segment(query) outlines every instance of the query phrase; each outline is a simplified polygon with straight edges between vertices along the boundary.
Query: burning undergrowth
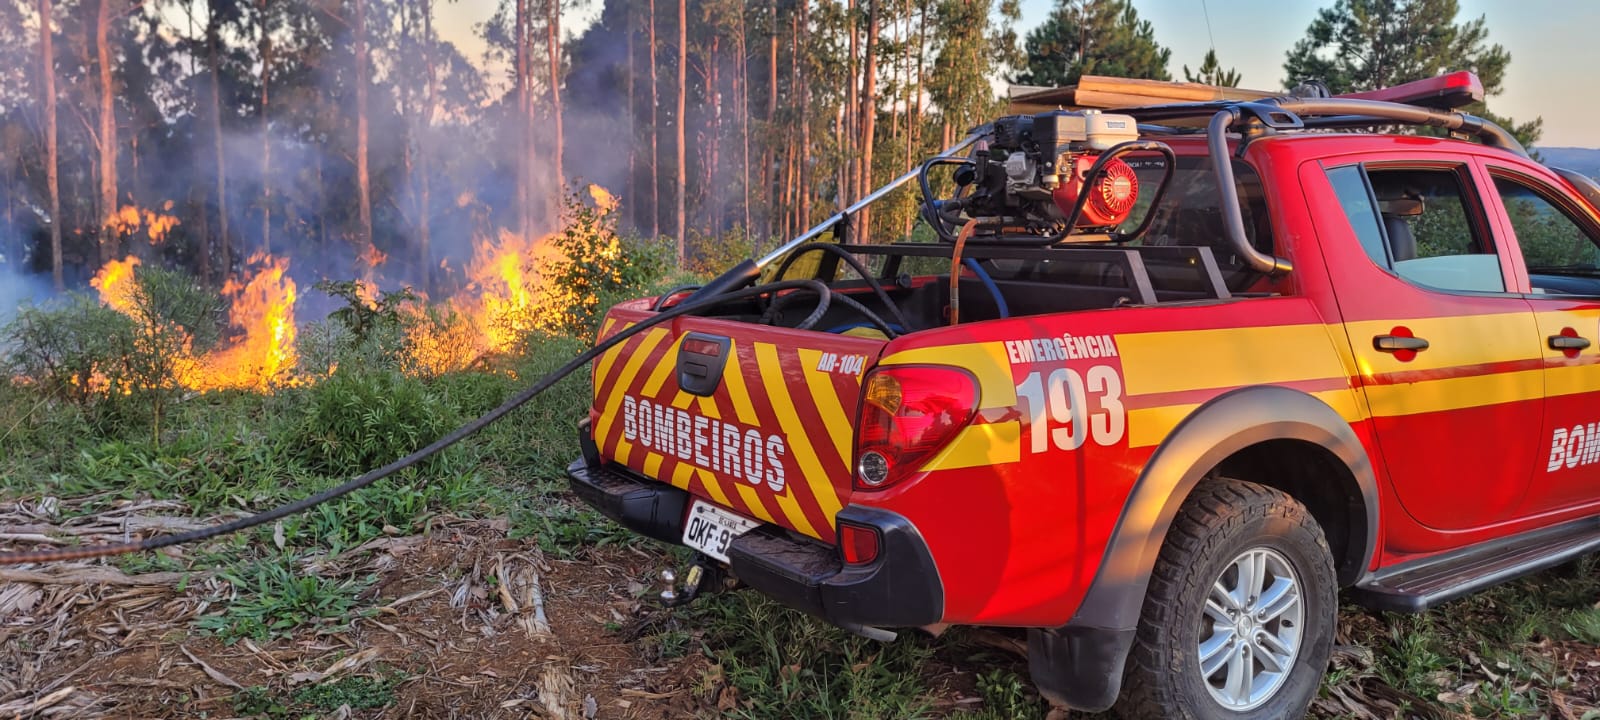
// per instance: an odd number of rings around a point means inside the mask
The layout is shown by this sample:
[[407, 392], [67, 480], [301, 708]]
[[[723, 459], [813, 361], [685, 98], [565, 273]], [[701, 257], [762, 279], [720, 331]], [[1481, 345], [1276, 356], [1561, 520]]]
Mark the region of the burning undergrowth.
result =
[[[383, 278], [389, 257], [372, 245], [356, 253], [355, 280], [319, 279], [311, 297], [329, 296], [343, 305], [323, 314], [295, 278], [319, 275], [311, 261], [299, 268], [292, 258], [257, 252], [214, 293], [138, 253], [106, 262], [90, 282], [100, 313], [81, 306], [74, 311], [97, 316], [82, 330], [111, 338], [107, 347], [95, 347], [94, 358], [73, 364], [67, 360], [84, 338], [30, 337], [20, 332], [31, 318], [23, 317], [10, 328], [13, 345], [56, 344], [12, 371], [26, 378], [48, 375], [82, 395], [129, 393], [152, 390], [200, 393], [225, 390], [260, 392], [317, 382], [337, 371], [355, 347], [408, 375], [426, 377], [492, 364], [493, 359], [516, 351], [533, 334], [587, 335], [602, 303], [643, 288], [661, 275], [667, 260], [658, 247], [618, 234], [613, 215], [617, 203], [605, 190], [592, 185], [582, 197], [569, 200], [560, 231], [532, 238], [501, 230], [473, 241], [471, 260], [436, 286], [447, 288], [431, 298], [425, 290]], [[109, 219], [120, 233], [145, 235], [153, 247], [172, 226], [164, 214], [127, 207]], [[119, 364], [119, 356], [158, 357], [157, 367], [133, 370]], [[59, 324], [60, 318], [32, 317], [33, 328]]]

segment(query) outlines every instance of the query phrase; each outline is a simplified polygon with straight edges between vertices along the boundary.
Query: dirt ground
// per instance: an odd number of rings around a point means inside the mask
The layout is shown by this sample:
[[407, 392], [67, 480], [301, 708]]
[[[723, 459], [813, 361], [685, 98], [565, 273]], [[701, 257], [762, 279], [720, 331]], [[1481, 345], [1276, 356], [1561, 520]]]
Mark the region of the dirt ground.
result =
[[[547, 557], [532, 540], [508, 540], [503, 521], [435, 518], [424, 534], [384, 537], [330, 559], [309, 558], [320, 576], [372, 578], [348, 622], [299, 627], [289, 638], [227, 643], [196, 628], [196, 620], [227, 606], [229, 585], [210, 573], [125, 572], [105, 563], [0, 569], [0, 717], [63, 717], [616, 718], [634, 720], [716, 717], [741, 707], [739, 695], [713, 661], [693, 648], [664, 660], [642, 639], [662, 617], [652, 584], [667, 556], [649, 545], [590, 548], [567, 560]], [[1446, 712], [1399, 710], [1433, 704], [1371, 678], [1372, 653], [1349, 638], [1384, 634], [1367, 615], [1343, 618], [1333, 669], [1354, 679], [1329, 685], [1313, 709], [1317, 717], [1462, 717]], [[1600, 649], [1580, 643], [1559, 643], [1544, 649], [1569, 681], [1548, 694], [1560, 718], [1591, 718], [1600, 690]], [[987, 668], [967, 667], [941, 652], [922, 673], [937, 716], [978, 707], [974, 681]], [[27, 547], [59, 535], [64, 527], [0, 522], [0, 548]], [[1013, 635], [981, 632], [964, 636], [1014, 659], [1013, 669], [1025, 678], [1021, 643]], [[192, 520], [129, 513], [99, 523], [180, 527]], [[112, 539], [109, 524], [69, 528], [84, 539]], [[162, 511], [157, 504], [136, 508], [142, 514]], [[1482, 675], [1492, 678], [1498, 670], [1485, 662]], [[1453, 685], [1441, 691], [1473, 693]]]
[[666, 663], [646, 663], [627, 636], [645, 609], [643, 580], [659, 571], [662, 556], [626, 546], [600, 549], [573, 560], [547, 560], [531, 542], [505, 540], [503, 526], [483, 521], [438, 522], [427, 535], [385, 538], [340, 556], [351, 563], [336, 572], [377, 577], [360, 605], [377, 610], [337, 628], [300, 633], [264, 644], [245, 639], [230, 645], [193, 630], [194, 620], [211, 611], [216, 579], [164, 572], [128, 575], [109, 567], [85, 564], [0, 572], [0, 716], [228, 717], [234, 715], [238, 693], [254, 687], [291, 689], [347, 676], [403, 673], [386, 708], [342, 713], [358, 717], [418, 717], [681, 718], [715, 706], [722, 687], [715, 667], [696, 652]]

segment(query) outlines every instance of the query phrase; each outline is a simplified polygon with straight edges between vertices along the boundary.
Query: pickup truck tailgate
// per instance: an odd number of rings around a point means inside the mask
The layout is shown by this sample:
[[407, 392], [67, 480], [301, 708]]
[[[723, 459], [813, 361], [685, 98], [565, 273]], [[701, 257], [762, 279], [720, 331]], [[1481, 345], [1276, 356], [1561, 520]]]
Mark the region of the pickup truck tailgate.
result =
[[[833, 544], [835, 515], [848, 500], [852, 484], [853, 431], [862, 379], [886, 342], [881, 340], [810, 331], [800, 331], [713, 318], [685, 317], [640, 333], [600, 357], [594, 364], [593, 435], [602, 457], [650, 478], [666, 482], [747, 517], [774, 523]], [[602, 338], [655, 314], [632, 303], [612, 309], [601, 330]]]

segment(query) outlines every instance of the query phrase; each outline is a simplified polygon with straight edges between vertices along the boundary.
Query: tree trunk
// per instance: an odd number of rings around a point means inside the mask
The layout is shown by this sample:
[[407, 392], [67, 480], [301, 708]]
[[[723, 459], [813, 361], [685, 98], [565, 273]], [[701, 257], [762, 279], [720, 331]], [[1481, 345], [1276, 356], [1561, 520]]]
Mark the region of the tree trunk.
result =
[[117, 212], [117, 128], [113, 101], [111, 64], [107, 38], [110, 19], [110, 0], [100, 0], [96, 21], [96, 47], [99, 75], [99, 130], [98, 135], [99, 165], [99, 199], [100, 213], [97, 219], [98, 233], [103, 239], [101, 246], [101, 263], [115, 259], [120, 253], [119, 233], [108, 227], [108, 219]]
[[743, 192], [743, 221], [742, 230], [747, 237], [752, 234], [750, 206], [750, 182], [749, 161], [750, 141], [749, 126], [750, 110], [749, 105], [747, 47], [745, 12], [741, 6], [736, 44], [738, 56], [735, 81], [738, 88], [740, 126], [742, 149], [741, 165], [743, 176], [742, 186]]
[[708, 89], [712, 110], [712, 124], [709, 139], [706, 143], [709, 160], [706, 170], [706, 195], [709, 202], [701, 206], [703, 212], [706, 205], [710, 205], [710, 212], [706, 213], [706, 225], [709, 234], [714, 235], [720, 230], [723, 205], [723, 193], [718, 191], [717, 175], [720, 158], [719, 152], [722, 136], [721, 90], [719, 82], [719, 67], [720, 33], [713, 35], [709, 58], [709, 76]]
[[368, 157], [369, 133], [368, 102], [368, 85], [369, 61], [366, 47], [365, 0], [354, 0], [354, 29], [355, 39], [354, 50], [356, 62], [357, 143], [356, 154], [359, 210], [359, 251], [364, 252], [373, 244], [373, 228]]
[[[881, 0], [865, 0], [868, 4], [868, 26], [865, 47], [865, 64], [861, 111], [861, 167], [858, 185], [858, 195], [864, 195], [872, 190], [873, 182], [873, 154], [877, 99], [876, 94], [876, 53], [879, 30], [879, 12]], [[856, 234], [852, 241], [863, 243], [870, 242], [870, 207], [865, 207], [858, 214]]]
[[768, 101], [765, 119], [767, 126], [763, 144], [761, 181], [768, 202], [766, 223], [768, 235], [775, 234], [780, 210], [777, 192], [774, 181], [776, 160], [775, 155], [777, 144], [776, 121], [778, 87], [777, 82], [778, 42], [778, 0], [773, 0], [770, 7], [769, 30]]
[[[226, 174], [226, 159], [221, 125], [222, 115], [220, 96], [220, 21], [213, 7], [209, 5], [206, 32], [211, 95], [211, 110], [210, 115], [216, 171], [216, 196], [218, 239], [218, 246], [222, 277], [226, 277], [231, 271], [231, 249], [230, 245]], [[203, 253], [201, 278], [203, 283], [209, 283], [212, 269], [208, 253]]]
[[58, 170], [58, 149], [57, 106], [53, 57], [53, 40], [51, 0], [39, 0], [38, 7], [40, 22], [40, 51], [46, 146], [46, 168], [53, 286], [58, 293], [65, 290], [64, 282], [61, 231], [60, 200]]
[[[922, 133], [921, 120], [922, 91], [926, 52], [926, 42], [927, 0], [918, 0], [916, 71], [915, 81], [908, 96], [909, 100], [907, 109], [908, 117], [907, 153], [908, 163], [905, 167], [909, 168], [911, 159], [921, 144]], [[911, 234], [918, 214], [914, 210], [907, 218], [904, 231], [907, 236]]]
[[810, 123], [809, 98], [809, 87], [807, 78], [808, 44], [809, 2], [803, 2], [800, 6], [795, 26], [797, 65], [798, 122], [800, 127], [800, 141], [801, 155], [798, 170], [799, 199], [797, 232], [802, 232], [810, 226], [812, 188], [810, 155], [811, 151], [809, 127]]
[[[635, 42], [634, 13], [633, 4], [630, 2], [623, 5], [627, 63], [624, 77], [627, 112], [628, 137], [634, 141], [637, 137], [637, 102], [635, 74], [637, 62]], [[631, 218], [631, 223], [636, 229], [639, 225], [637, 210], [639, 206], [637, 192], [637, 141], [628, 143], [628, 170], [625, 183], [622, 189], [623, 197], [627, 204], [627, 211], [623, 216]]]
[[687, 261], [685, 196], [686, 190], [686, 124], [685, 120], [687, 79], [686, 73], [688, 56], [687, 37], [687, 0], [679, 0], [678, 25], [679, 32], [677, 74], [678, 85], [676, 117], [677, 133], [677, 248], [679, 268], [684, 267]]
[[564, 142], [561, 93], [560, 60], [561, 50], [560, 27], [561, 0], [549, 0], [549, 20], [547, 24], [547, 46], [550, 68], [550, 86], [555, 137], [553, 151], [555, 190], [552, 200], [558, 210], [564, 191], [565, 176], [563, 164]]
[[518, 199], [518, 234], [524, 238], [531, 237], [532, 231], [531, 213], [533, 201], [533, 190], [531, 186], [534, 153], [531, 132], [532, 121], [530, 109], [529, 64], [528, 52], [529, 36], [529, 0], [516, 0], [515, 21], [516, 91], [518, 106], [518, 160], [515, 164], [518, 175], [517, 185]]
[[425, 293], [432, 295], [434, 289], [432, 283], [434, 265], [431, 258], [431, 154], [427, 140], [437, 101], [437, 85], [433, 54], [433, 36], [431, 24], [433, 4], [432, 0], [421, 0], [423, 12], [423, 53], [426, 75], [426, 98], [422, 116], [422, 128], [418, 147], [419, 175], [419, 193], [418, 248], [419, 278]]
[[271, 253], [271, 227], [272, 179], [271, 175], [272, 147], [269, 116], [269, 85], [273, 49], [268, 18], [269, 0], [258, 0], [257, 8], [260, 15], [259, 24], [258, 52], [261, 60], [260, 79], [260, 125], [262, 160], [261, 172], [262, 194], [262, 213], [261, 252]]
[[655, 0], [649, 0], [648, 5], [649, 24], [648, 37], [648, 62], [650, 81], [650, 136], [651, 158], [650, 174], [651, 182], [651, 211], [650, 224], [652, 241], [660, 237], [660, 185], [659, 124], [659, 88], [657, 62], [657, 54]]
[[[857, 10], [857, 0], [848, 0], [846, 18], [849, 34], [849, 51], [847, 65], [847, 83], [845, 125], [845, 135], [842, 139], [842, 149], [847, 169], [844, 189], [845, 207], [853, 203], [860, 191], [860, 159], [857, 153], [857, 141], [859, 137], [858, 109], [859, 105], [858, 87], [860, 79]], [[851, 227], [856, 223], [852, 217], [848, 222]]]

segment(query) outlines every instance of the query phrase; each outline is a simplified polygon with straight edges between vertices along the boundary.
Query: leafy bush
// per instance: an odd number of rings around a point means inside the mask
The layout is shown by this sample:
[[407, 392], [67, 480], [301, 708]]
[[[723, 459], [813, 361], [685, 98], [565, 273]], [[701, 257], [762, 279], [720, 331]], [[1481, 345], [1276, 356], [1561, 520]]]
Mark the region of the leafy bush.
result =
[[692, 251], [688, 269], [695, 274], [714, 276], [741, 262], [746, 259], [755, 257], [759, 252], [761, 243], [742, 227], [734, 227], [720, 235], [699, 235], [690, 241]]
[[574, 196], [566, 201], [566, 223], [553, 242], [560, 253], [545, 272], [546, 281], [561, 293], [557, 298], [559, 311], [544, 325], [553, 331], [575, 336], [585, 336], [593, 331], [607, 303], [632, 295], [637, 295], [665, 275], [673, 266], [669, 247], [660, 241], [622, 235], [617, 228], [617, 217], [606, 207], [590, 207]]
[[93, 411], [87, 416], [100, 431], [123, 425], [137, 425], [138, 415], [145, 412], [153, 421], [153, 437], [159, 439], [163, 407], [179, 389], [179, 377], [189, 366], [194, 350], [215, 344], [220, 334], [217, 318], [221, 306], [219, 298], [179, 272], [155, 268], [138, 270], [124, 312], [103, 305], [99, 300], [80, 294], [69, 295], [50, 305], [22, 308], [5, 330], [6, 343], [12, 348], [5, 371], [35, 383], [46, 395]]
[[6, 374], [28, 379], [47, 395], [86, 407], [112, 394], [113, 389], [131, 382], [131, 369], [126, 361], [134, 343], [135, 330], [132, 320], [86, 296], [74, 293], [51, 305], [22, 307], [4, 332], [10, 349], [6, 359]]
[[386, 464], [433, 441], [455, 427], [461, 419], [448, 402], [430, 390], [423, 381], [392, 370], [360, 371], [341, 368], [306, 392], [310, 406], [301, 425], [296, 444], [302, 451], [313, 469], [332, 474], [341, 475]]

